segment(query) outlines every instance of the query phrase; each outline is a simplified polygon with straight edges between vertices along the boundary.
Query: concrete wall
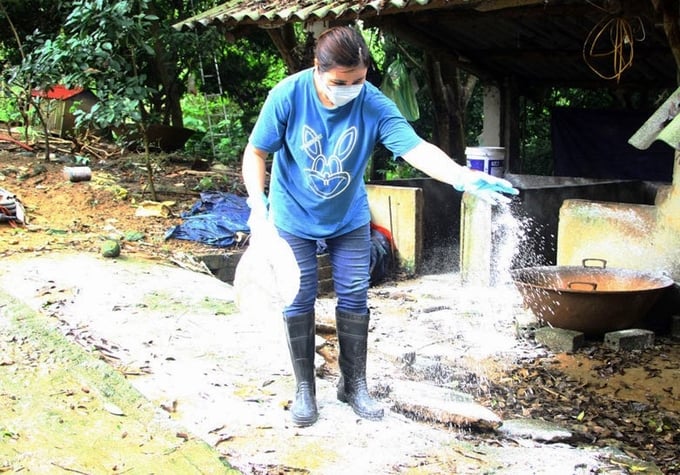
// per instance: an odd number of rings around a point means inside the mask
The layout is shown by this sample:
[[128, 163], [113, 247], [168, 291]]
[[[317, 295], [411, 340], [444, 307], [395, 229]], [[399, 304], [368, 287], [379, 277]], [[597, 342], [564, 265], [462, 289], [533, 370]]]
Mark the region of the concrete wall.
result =
[[[493, 273], [498, 250], [492, 235], [497, 233], [501, 217], [494, 208], [487, 217], [481, 216], [473, 197], [467, 197], [464, 204], [462, 195], [450, 186], [430, 178], [416, 178], [385, 181], [374, 181], [369, 184], [422, 189], [422, 255], [418, 273], [428, 274], [448, 272], [469, 271], [474, 267], [473, 273], [479, 277], [479, 272], [486, 273], [482, 281], [488, 281]], [[560, 208], [566, 199], [598, 200], [645, 204], [653, 204], [657, 186], [643, 182], [565, 177], [553, 177], [526, 175], [505, 175], [521, 191], [511, 206], [513, 215], [519, 220], [528, 223], [528, 228], [523, 230], [527, 234], [523, 250], [514, 263], [514, 268], [540, 264], [556, 265], [558, 224]], [[467, 249], [460, 249], [463, 240]]]
[[388, 232], [392, 239], [394, 263], [400, 271], [410, 274], [416, 274], [421, 272], [422, 254], [422, 218], [423, 200], [421, 188], [415, 187], [370, 184], [366, 186], [371, 215], [371, 223], [378, 226]]
[[577, 199], [582, 200], [611, 201], [633, 204], [653, 204], [657, 189], [654, 185], [638, 181], [589, 179], [576, 177], [555, 177], [524, 175], [505, 175], [520, 191], [520, 195], [514, 202], [512, 208], [513, 214], [527, 223], [527, 251], [517, 256], [515, 267], [524, 267], [532, 265], [555, 265], [557, 261], [557, 240], [560, 209], [565, 200]]
[[581, 265], [583, 260], [591, 258], [602, 259], [607, 262], [607, 267], [646, 270], [661, 270], [665, 267], [666, 261], [657, 250], [658, 244], [654, 237], [657, 220], [658, 208], [653, 205], [635, 205], [606, 201], [582, 200], [566, 200], [560, 210], [558, 234], [558, 244], [557, 261], [558, 265]]
[[[421, 222], [422, 226], [421, 243], [421, 257], [416, 271], [421, 274], [430, 274], [459, 271], [459, 248], [460, 234], [459, 230], [461, 198], [461, 194], [448, 185], [430, 178], [407, 179], [384, 181], [372, 181], [369, 185], [384, 185], [398, 187], [418, 188], [422, 190], [422, 203]], [[371, 203], [372, 210], [375, 205]]]
[[[502, 208], [496, 207], [488, 209], [478, 203], [474, 197], [465, 196], [463, 202], [460, 234], [464, 245], [461, 249], [461, 277], [465, 283], [477, 285], [494, 285], [507, 268], [519, 268], [540, 265], [556, 265], [557, 259], [558, 223], [563, 202], [570, 199], [616, 201], [634, 204], [652, 204], [656, 193], [656, 187], [643, 182], [616, 180], [604, 180], [570, 177], [553, 177], [509, 174], [505, 176], [520, 192], [509, 207], [514, 223], [508, 223]], [[510, 263], [504, 262], [501, 254], [508, 252], [503, 241], [513, 237], [506, 234], [515, 232], [519, 235], [514, 237], [518, 248]]]
[[565, 201], [560, 211], [559, 224], [557, 261], [558, 265], [572, 265], [587, 257], [596, 257], [605, 259], [613, 266], [657, 272], [667, 272], [675, 281], [680, 281], [680, 175], [679, 156], [676, 156], [672, 184], [660, 187], [655, 200], [648, 204], [632, 204], [613, 199], [596, 201], [576, 200]]

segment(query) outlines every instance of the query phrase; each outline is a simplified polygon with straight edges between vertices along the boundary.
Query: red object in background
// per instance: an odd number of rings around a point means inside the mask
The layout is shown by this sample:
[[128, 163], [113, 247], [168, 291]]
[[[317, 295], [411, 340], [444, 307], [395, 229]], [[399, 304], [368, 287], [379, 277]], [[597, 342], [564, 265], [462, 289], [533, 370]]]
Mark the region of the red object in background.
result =
[[370, 224], [370, 228], [379, 232], [385, 236], [389, 242], [392, 248], [394, 246], [393, 239], [391, 232], [387, 229], [372, 222]]
[[70, 89], [63, 85], [55, 85], [46, 91], [37, 89], [33, 90], [31, 94], [35, 97], [42, 97], [50, 99], [62, 100], [66, 100], [71, 98], [79, 94], [85, 90], [81, 87], [77, 87]]

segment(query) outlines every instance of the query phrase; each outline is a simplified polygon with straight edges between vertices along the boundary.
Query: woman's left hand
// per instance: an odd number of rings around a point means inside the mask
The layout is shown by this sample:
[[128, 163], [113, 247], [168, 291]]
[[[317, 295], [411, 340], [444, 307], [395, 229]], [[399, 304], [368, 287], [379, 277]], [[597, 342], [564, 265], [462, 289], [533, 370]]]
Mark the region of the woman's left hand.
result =
[[456, 190], [467, 192], [492, 205], [503, 204], [511, 203], [511, 198], [505, 195], [518, 195], [519, 191], [508, 180], [490, 175], [480, 171], [465, 168], [460, 177], [459, 182], [453, 185]]

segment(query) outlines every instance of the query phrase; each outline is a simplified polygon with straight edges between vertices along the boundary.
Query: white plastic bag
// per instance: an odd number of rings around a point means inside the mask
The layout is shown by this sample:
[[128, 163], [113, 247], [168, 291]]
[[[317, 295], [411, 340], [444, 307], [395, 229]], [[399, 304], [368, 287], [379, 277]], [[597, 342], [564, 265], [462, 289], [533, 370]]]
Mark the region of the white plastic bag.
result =
[[242, 313], [282, 312], [284, 308], [292, 303], [298, 293], [300, 284], [300, 271], [291, 248], [286, 241], [279, 236], [274, 226], [270, 224], [265, 230], [259, 229], [257, 235], [257, 239], [252, 240], [239, 261], [235, 272], [234, 285], [236, 297], [236, 303]]

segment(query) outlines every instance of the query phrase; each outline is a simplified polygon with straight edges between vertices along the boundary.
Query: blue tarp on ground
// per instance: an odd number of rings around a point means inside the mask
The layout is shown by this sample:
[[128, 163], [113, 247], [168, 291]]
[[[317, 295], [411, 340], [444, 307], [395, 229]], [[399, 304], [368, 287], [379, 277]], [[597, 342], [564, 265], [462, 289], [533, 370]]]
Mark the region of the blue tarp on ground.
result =
[[237, 232], [250, 233], [247, 221], [251, 211], [246, 202], [246, 198], [231, 193], [221, 192], [203, 192], [200, 196], [200, 200], [194, 204], [190, 210], [180, 215], [184, 220], [182, 224], [174, 226], [165, 233], [165, 240], [172, 238], [194, 241], [218, 247], [229, 247], [235, 243], [235, 236]]
[[[200, 200], [194, 204], [190, 210], [181, 214], [184, 223], [172, 227], [165, 233], [165, 240], [172, 238], [194, 241], [218, 247], [229, 247], [235, 243], [235, 236], [237, 232], [249, 233], [250, 229], [247, 223], [250, 213], [250, 209], [246, 202], [246, 198], [228, 192], [203, 192], [200, 196]], [[390, 274], [393, 257], [388, 232], [372, 225], [371, 234], [371, 260], [370, 265], [371, 283], [375, 284], [383, 280]], [[322, 254], [327, 251], [325, 241], [321, 240], [317, 242], [317, 253]]]

